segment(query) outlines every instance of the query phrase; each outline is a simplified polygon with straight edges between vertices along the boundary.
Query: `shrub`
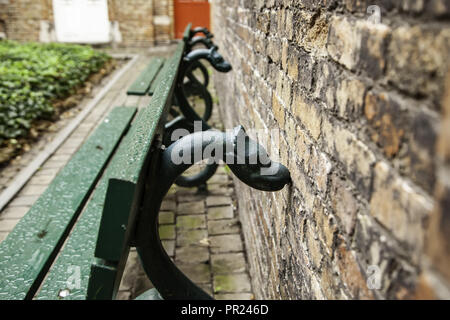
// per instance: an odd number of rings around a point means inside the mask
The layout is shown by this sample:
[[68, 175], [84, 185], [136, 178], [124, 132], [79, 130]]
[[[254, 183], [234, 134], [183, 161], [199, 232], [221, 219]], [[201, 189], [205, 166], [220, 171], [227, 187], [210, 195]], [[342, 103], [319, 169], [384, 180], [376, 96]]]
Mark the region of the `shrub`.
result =
[[40, 119], [48, 119], [52, 117], [55, 111], [52, 104], [55, 100], [64, 98], [74, 92], [76, 88], [86, 81], [91, 74], [96, 72], [111, 58], [107, 55], [96, 51], [89, 47], [77, 45], [28, 43], [22, 44], [11, 41], [0, 41], [0, 144], [5, 140], [27, 136], [33, 120]]

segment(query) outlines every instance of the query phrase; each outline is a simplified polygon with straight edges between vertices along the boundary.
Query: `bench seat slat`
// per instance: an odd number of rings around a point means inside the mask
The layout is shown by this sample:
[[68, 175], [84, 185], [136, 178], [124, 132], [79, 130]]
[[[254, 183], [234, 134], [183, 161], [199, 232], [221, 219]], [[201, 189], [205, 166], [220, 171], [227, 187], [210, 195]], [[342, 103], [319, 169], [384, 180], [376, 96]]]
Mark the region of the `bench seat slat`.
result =
[[146, 68], [129, 88], [127, 92], [128, 95], [139, 95], [141, 96], [146, 95], [153, 81], [158, 73], [162, 67], [164, 62], [164, 58], [153, 58], [150, 62]]
[[121, 138], [127, 129], [137, 109], [120, 107], [112, 110], [107, 117], [74, 155], [68, 163], [60, 172], [45, 191], [4, 241], [0, 245], [0, 299], [20, 299], [31, 298], [34, 294], [57, 253], [63, 243], [66, 236], [83, 207], [109, 159]]
[[155, 92], [156, 89], [163, 78], [165, 76], [166, 70], [169, 64], [168, 63], [164, 63], [161, 70], [158, 74], [155, 79], [152, 83], [148, 92], [149, 93], [147, 94], [152, 96]]

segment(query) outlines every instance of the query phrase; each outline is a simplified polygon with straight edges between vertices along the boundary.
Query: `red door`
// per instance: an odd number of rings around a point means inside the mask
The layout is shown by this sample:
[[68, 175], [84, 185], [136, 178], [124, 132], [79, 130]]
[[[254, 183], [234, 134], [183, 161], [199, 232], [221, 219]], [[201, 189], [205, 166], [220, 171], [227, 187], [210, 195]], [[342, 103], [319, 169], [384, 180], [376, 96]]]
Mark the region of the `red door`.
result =
[[175, 36], [177, 39], [181, 39], [183, 35], [184, 30], [188, 24], [188, 23], [192, 23], [192, 28], [199, 27], [206, 27], [210, 30], [210, 5], [208, 0], [174, 0], [175, 27]]

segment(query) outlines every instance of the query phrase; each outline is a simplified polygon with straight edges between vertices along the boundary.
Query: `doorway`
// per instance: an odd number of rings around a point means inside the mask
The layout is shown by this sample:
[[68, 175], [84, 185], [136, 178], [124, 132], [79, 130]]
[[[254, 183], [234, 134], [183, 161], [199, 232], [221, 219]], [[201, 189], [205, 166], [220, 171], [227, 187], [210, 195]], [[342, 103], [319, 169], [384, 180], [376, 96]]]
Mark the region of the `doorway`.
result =
[[210, 31], [210, 5], [208, 0], [174, 0], [175, 37], [180, 40], [183, 36], [184, 30], [188, 24], [188, 23], [192, 23], [192, 28], [199, 27], [207, 27]]
[[56, 33], [56, 37], [59, 42], [78, 43], [106, 43], [110, 41], [110, 25], [108, 15], [108, 9], [107, 0], [53, 0], [53, 7]]

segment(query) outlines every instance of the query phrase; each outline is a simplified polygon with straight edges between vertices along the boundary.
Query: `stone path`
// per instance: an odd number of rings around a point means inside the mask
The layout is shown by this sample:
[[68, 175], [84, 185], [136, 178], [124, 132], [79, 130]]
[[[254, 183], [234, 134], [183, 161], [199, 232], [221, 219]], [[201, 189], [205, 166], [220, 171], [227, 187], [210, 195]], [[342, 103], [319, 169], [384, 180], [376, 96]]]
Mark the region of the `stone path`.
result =
[[[160, 215], [160, 234], [167, 252], [183, 272], [198, 285], [218, 299], [252, 299], [253, 297], [237, 211], [232, 180], [222, 165], [208, 184], [208, 193], [198, 195], [196, 189], [173, 187], [164, 201]], [[110, 110], [116, 106], [137, 106], [141, 108], [149, 103], [151, 97], [126, 96], [126, 89], [146, 66], [151, 56], [169, 54], [172, 47], [154, 49], [150, 52], [134, 51], [140, 55], [136, 62], [108, 92], [81, 124], [33, 176], [24, 187], [0, 214], [0, 242], [4, 240], [9, 233], [41, 194], [56, 175]], [[136, 251], [132, 248], [117, 299], [132, 299], [152, 287], [140, 264]], [[0, 182], [0, 190], [7, 186], [20, 169], [26, 165], [53, 136], [51, 135], [42, 139], [17, 161], [2, 172], [3, 178]], [[216, 106], [211, 120], [215, 127], [222, 127]], [[94, 96], [86, 98], [74, 111], [81, 110]], [[101, 81], [103, 86], [112, 76], [112, 75]], [[101, 89], [96, 88], [93, 95]]]

